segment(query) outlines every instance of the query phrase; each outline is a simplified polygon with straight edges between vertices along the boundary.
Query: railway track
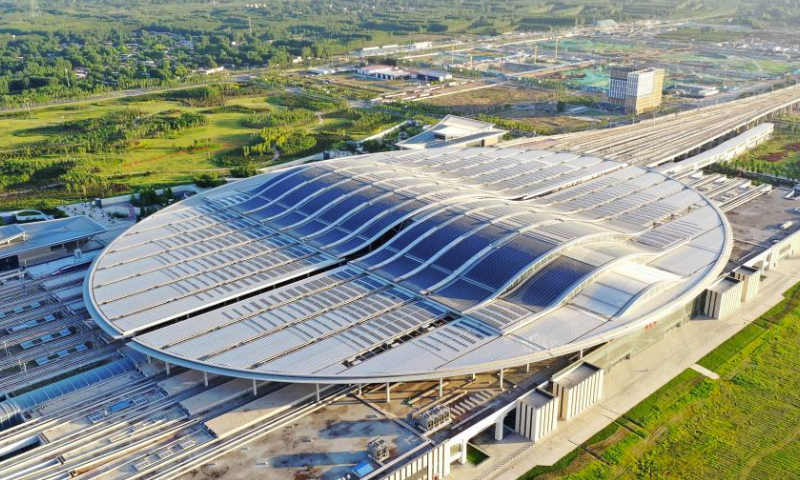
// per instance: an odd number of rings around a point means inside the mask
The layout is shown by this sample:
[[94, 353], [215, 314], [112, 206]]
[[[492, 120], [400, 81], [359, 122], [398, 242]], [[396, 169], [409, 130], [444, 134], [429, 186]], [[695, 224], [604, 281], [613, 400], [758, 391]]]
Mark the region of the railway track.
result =
[[[99, 467], [118, 458], [120, 450], [130, 449], [138, 445], [140, 449], [152, 446], [160, 439], [167, 438], [206, 420], [206, 416], [190, 419], [183, 417], [157, 422], [147, 428], [134, 429], [130, 432], [131, 427], [142, 424], [177, 407], [180, 402], [205, 390], [223, 383], [224, 378], [210, 382], [209, 387], [201, 386], [192, 388], [173, 396], [166, 396], [132, 409], [58, 438], [51, 442], [0, 463], [0, 470], [11, 473], [16, 472], [15, 480], [43, 480], [51, 478], [59, 478], [75, 469], [89, 471], [91, 466]], [[158, 381], [165, 379], [166, 374], [153, 377], [140, 379], [122, 393], [103, 396], [97, 400], [74, 405], [49, 414], [48, 418], [33, 425], [31, 429], [14, 432], [17, 437], [42, 433], [52, 426], [66, 423], [102, 410], [119, 401], [156, 392]], [[91, 444], [97, 444], [94, 449], [69, 457], [64, 456], [72, 451]], [[119, 441], [107, 443], [103, 441], [126, 432], [131, 433]], [[53, 459], [59, 459], [58, 464], [37, 468], [30, 472], [25, 472], [28, 468], [44, 465]]]
[[651, 167], [680, 157], [700, 148], [706, 144], [749, 126], [775, 113], [800, 103], [800, 84], [773, 92], [725, 103], [650, 119], [645, 119], [635, 124], [610, 129], [592, 130], [550, 137], [540, 137], [534, 140], [524, 138], [507, 144], [543, 147], [556, 150], [574, 151]]
[[[0, 382], [0, 392], [11, 392], [49, 379], [83, 366], [106, 358], [115, 354], [120, 344], [109, 344], [69, 355], [57, 362], [53, 362], [41, 367], [36, 367], [32, 364], [28, 365], [27, 372], [19, 372], [6, 375]], [[7, 363], [14, 367], [18, 367], [18, 360], [13, 359]], [[75, 345], [83, 343], [79, 341]]]

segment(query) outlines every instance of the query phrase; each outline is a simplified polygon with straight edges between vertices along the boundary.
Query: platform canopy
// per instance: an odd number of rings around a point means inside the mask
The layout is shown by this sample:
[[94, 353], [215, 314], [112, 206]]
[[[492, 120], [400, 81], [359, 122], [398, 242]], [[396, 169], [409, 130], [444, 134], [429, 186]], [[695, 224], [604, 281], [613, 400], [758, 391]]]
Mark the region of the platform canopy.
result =
[[471, 148], [388, 152], [313, 163], [264, 174], [201, 194], [153, 214], [116, 239], [95, 263], [85, 284], [86, 305], [103, 330], [145, 353], [184, 366], [231, 376], [294, 382], [346, 383], [427, 379], [494, 370], [552, 358], [596, 345], [666, 317], [695, 297], [721, 273], [733, 241], [725, 217], [700, 193], [657, 171], [579, 154], [514, 148]]

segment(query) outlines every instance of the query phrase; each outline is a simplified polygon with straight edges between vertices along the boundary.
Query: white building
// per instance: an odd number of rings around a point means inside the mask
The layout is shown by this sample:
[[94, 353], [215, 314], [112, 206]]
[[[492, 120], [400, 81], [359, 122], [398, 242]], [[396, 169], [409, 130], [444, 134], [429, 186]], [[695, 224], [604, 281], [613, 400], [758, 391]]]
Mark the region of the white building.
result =
[[395, 66], [385, 65], [367, 65], [357, 69], [358, 74], [382, 80], [393, 80], [415, 78], [415, 74], [411, 72]]
[[398, 147], [405, 150], [419, 150], [444, 147], [464, 147], [489, 146], [497, 144], [508, 131], [495, 128], [494, 124], [452, 115], [448, 115], [435, 125], [415, 136], [396, 144]]
[[201, 68], [197, 69], [197, 72], [206, 75], [211, 75], [217, 73], [219, 73], [225, 70], [224, 66], [217, 66], [219, 67], [215, 67]]

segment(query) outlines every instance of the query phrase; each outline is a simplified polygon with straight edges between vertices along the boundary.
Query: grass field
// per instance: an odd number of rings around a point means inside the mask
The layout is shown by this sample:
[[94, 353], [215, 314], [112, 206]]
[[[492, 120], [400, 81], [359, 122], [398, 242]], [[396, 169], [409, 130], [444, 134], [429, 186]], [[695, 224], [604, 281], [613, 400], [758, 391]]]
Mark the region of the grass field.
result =
[[698, 363], [722, 375], [719, 380], [710, 380], [691, 370], [685, 371], [552, 467], [537, 467], [522, 476], [520, 480], [547, 479], [594, 480], [609, 479], [732, 480], [737, 479], [770, 480], [797, 479], [800, 468], [800, 348], [800, 283], [787, 292], [785, 300], [704, 358]]
[[792, 178], [800, 178], [800, 133], [782, 131], [775, 134], [773, 138], [744, 155], [731, 162], [731, 166], [737, 169], [752, 172], [784, 176]]
[[490, 457], [488, 455], [471, 444], [467, 443], [467, 461], [472, 464], [477, 466], [485, 461]]
[[704, 29], [700, 27], [682, 27], [671, 31], [660, 34], [659, 37], [677, 40], [686, 41], [727, 42], [738, 40], [745, 37], [752, 32], [748, 30], [742, 29], [737, 30], [710, 28]]
[[[31, 158], [28, 161], [57, 161], [76, 157], [95, 174], [125, 185], [128, 191], [147, 186], [160, 187], [191, 182], [194, 177], [202, 173], [226, 174], [228, 170], [218, 159], [228, 152], [240, 152], [240, 147], [252, 143], [261, 129], [244, 126], [241, 121], [251, 113], [245, 110], [222, 109], [211, 107], [190, 107], [178, 101], [160, 100], [139, 101], [128, 99], [117, 99], [90, 103], [33, 110], [23, 115], [0, 114], [0, 152], [19, 149], [45, 139], [45, 135], [40, 133], [43, 127], [52, 127], [55, 132], [66, 122], [106, 116], [111, 113], [125, 109], [135, 109], [149, 115], [174, 110], [203, 114], [206, 121], [204, 125], [190, 128], [161, 137], [142, 139], [135, 147], [122, 152], [57, 155], [53, 154]], [[7, 189], [6, 195], [0, 195], [0, 209], [34, 207], [40, 207], [78, 199], [61, 188], [41, 190], [41, 185], [23, 185]], [[351, 121], [325, 112], [317, 112], [317, 119], [306, 125], [295, 127], [311, 134], [335, 131], [355, 140], [373, 133], [356, 131]], [[237, 97], [226, 100], [225, 107], [240, 106], [256, 110], [286, 108], [278, 105], [283, 92], [277, 91], [250, 97]], [[272, 152], [268, 152], [264, 157], [249, 157], [258, 165], [272, 164]], [[281, 156], [280, 161], [290, 160], [313, 152], [289, 156]], [[389, 123], [379, 125], [375, 129], [382, 129], [396, 122], [393, 118]], [[319, 142], [315, 151], [327, 146]], [[14, 194], [15, 189], [24, 193]]]
[[671, 53], [661, 56], [665, 61], [701, 65], [732, 71], [739, 71], [763, 73], [774, 75], [782, 75], [792, 71], [800, 66], [797, 62], [777, 59], [760, 59], [756, 60], [748, 57], [730, 56], [712, 56], [694, 53]]
[[[224, 171], [210, 162], [213, 155], [232, 148], [246, 144], [258, 129], [248, 129], [238, 124], [244, 113], [219, 113], [207, 116], [207, 125], [188, 129], [178, 134], [157, 138], [144, 140], [139, 148], [123, 153], [86, 154], [85, 157], [105, 175], [132, 175], [137, 173], [152, 172], [146, 176], [131, 176], [129, 181], [132, 187], [148, 184], [163, 184], [184, 182], [190, 180], [193, 174], [202, 171]], [[7, 118], [0, 120], [0, 150], [44, 139], [43, 136], [22, 135], [25, 130], [46, 126], [55, 126], [70, 121], [102, 116], [117, 110], [132, 108], [149, 113], [154, 113], [175, 109], [185, 111], [202, 112], [205, 107], [191, 108], [172, 101], [130, 102], [112, 101], [75, 106], [58, 107], [32, 111], [29, 118]], [[212, 138], [212, 147], [206, 151], [189, 152], [185, 150], [195, 141]], [[264, 99], [248, 99], [234, 99], [231, 103], [247, 104], [259, 102], [264, 106]]]

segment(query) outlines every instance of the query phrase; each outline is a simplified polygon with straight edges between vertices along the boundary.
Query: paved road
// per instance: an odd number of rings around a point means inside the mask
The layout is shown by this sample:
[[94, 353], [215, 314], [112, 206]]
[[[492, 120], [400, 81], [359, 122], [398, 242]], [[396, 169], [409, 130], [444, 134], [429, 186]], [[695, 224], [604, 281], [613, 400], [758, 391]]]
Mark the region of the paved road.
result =
[[203, 86], [212, 84], [249, 81], [252, 77], [252, 73], [238, 73], [240, 74], [222, 77], [215, 77], [205, 82], [183, 85], [174, 87], [156, 88], [139, 88], [113, 91], [98, 95], [83, 98], [59, 100], [37, 104], [33, 104], [19, 107], [4, 108], [0, 108], [0, 112], [9, 113], [42, 109], [57, 106], [78, 104], [108, 100], [121, 98], [134, 97], [146, 94], [181, 90]]

